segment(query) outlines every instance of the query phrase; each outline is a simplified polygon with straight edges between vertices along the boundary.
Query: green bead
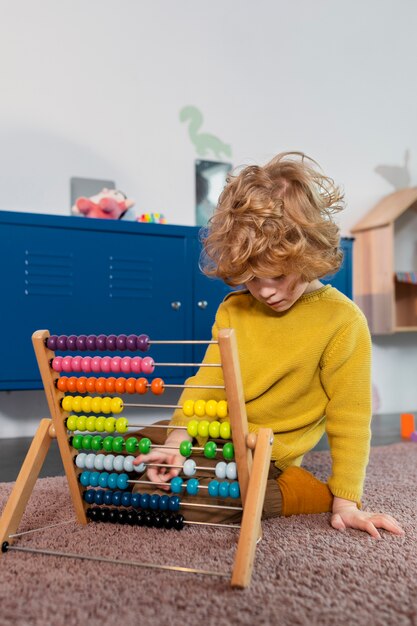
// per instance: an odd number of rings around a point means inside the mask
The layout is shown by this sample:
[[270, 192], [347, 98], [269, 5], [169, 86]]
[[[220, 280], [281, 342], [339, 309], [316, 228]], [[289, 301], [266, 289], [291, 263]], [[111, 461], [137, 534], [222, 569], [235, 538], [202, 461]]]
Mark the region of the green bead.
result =
[[192, 442], [185, 440], [180, 443], [179, 450], [181, 455], [185, 457], [189, 457], [191, 455], [192, 449]]
[[113, 450], [113, 438], [112, 436], [108, 436], [103, 439], [103, 448], [105, 451], [112, 452]]
[[143, 437], [139, 442], [139, 450], [141, 454], [146, 454], [149, 452], [151, 445], [151, 441], [149, 438]]
[[82, 439], [82, 448], [85, 450], [90, 450], [92, 447], [92, 435], [84, 435]]
[[138, 449], [138, 441], [136, 437], [129, 437], [125, 442], [125, 447], [127, 452], [131, 453], [135, 453]]
[[124, 443], [124, 438], [120, 436], [115, 436], [117, 437], [113, 438], [113, 443], [112, 448], [114, 452], [121, 452], [123, 451], [125, 442]]
[[102, 450], [103, 444], [103, 438], [99, 435], [97, 435], [92, 437], [91, 446], [94, 451], [98, 451]]
[[204, 449], [204, 456], [207, 458], [213, 458], [216, 456], [217, 448], [216, 443], [213, 441], [209, 441], [205, 444]]
[[73, 437], [72, 438], [72, 447], [78, 450], [82, 449], [82, 445], [83, 435], [78, 434]]
[[228, 441], [223, 447], [223, 455], [224, 459], [229, 460], [233, 459], [234, 457], [234, 447], [232, 443]]

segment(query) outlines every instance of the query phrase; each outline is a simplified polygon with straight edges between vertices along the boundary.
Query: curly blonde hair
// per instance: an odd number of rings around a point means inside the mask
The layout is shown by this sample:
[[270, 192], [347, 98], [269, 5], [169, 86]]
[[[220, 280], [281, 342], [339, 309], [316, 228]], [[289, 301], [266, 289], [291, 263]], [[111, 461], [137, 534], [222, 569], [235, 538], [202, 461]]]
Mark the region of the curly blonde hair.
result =
[[206, 275], [220, 278], [232, 286], [242, 285], [257, 277], [274, 277], [280, 275], [296, 274], [308, 281], [336, 272], [340, 266], [342, 260], [339, 229], [333, 219], [334, 214], [343, 209], [343, 194], [332, 179], [322, 174], [317, 163], [302, 152], [282, 152], [264, 166], [248, 166], [236, 175], [229, 177], [218, 204], [206, 230], [202, 232], [203, 250], [199, 265]]

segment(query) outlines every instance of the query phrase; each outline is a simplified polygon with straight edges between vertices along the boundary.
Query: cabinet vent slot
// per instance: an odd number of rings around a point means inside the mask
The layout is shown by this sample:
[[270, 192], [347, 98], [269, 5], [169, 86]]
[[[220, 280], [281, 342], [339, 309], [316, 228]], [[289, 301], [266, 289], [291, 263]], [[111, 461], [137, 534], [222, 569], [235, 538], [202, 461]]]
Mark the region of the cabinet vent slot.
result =
[[135, 258], [124, 258], [111, 256], [109, 259], [109, 297], [121, 299], [151, 299], [153, 295], [153, 275], [152, 273], [153, 259], [144, 260]]
[[73, 277], [73, 254], [60, 254], [40, 252], [25, 250], [24, 267], [24, 294], [27, 296], [47, 296], [72, 297], [74, 284]]

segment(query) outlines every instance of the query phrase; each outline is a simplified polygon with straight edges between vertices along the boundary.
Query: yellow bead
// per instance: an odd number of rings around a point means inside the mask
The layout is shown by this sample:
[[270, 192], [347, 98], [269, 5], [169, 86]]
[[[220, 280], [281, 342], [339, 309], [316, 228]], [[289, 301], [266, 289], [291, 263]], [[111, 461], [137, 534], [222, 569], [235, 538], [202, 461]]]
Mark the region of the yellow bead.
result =
[[97, 432], [104, 432], [105, 428], [105, 424], [106, 418], [103, 416], [101, 416], [96, 418], [96, 423], [95, 427]]
[[91, 411], [95, 413], [100, 413], [101, 411], [102, 403], [102, 399], [99, 397], [94, 397], [93, 399], [92, 397], [91, 407]]
[[72, 409], [72, 405], [73, 397], [71, 396], [65, 396], [62, 401], [62, 407], [64, 411], [71, 411]]
[[208, 437], [209, 431], [209, 422], [206, 420], [200, 420], [198, 424], [198, 435], [201, 437]]
[[66, 426], [68, 430], [72, 431], [76, 431], [77, 416], [73, 415], [70, 415], [67, 420]]
[[116, 397], [111, 399], [110, 410], [113, 414], [118, 414], [122, 412], [124, 404], [123, 405], [123, 400], [120, 398]]
[[231, 430], [230, 423], [228, 422], [222, 422], [220, 426], [220, 437], [223, 439], [230, 439], [231, 435]]
[[187, 428], [187, 433], [192, 437], [196, 437], [198, 433], [198, 421], [196, 420], [192, 420], [188, 423]]
[[116, 419], [112, 417], [108, 418], [106, 420], [105, 428], [106, 432], [111, 433], [115, 432]]
[[217, 407], [217, 417], [221, 418], [225, 418], [228, 414], [228, 409], [226, 400], [222, 400], [218, 402]]
[[95, 416], [91, 416], [86, 419], [86, 424], [85, 422], [86, 429], [90, 432], [95, 432], [96, 428], [96, 418]]
[[78, 416], [77, 419], [76, 429], [80, 431], [85, 431], [86, 427], [86, 416], [81, 415], [83, 416]]
[[112, 398], [108, 397], [105, 397], [101, 398], [101, 412], [105, 414], [108, 414], [112, 413]]
[[89, 396], [85, 396], [87, 397], [82, 398], [82, 411], [86, 413], [90, 413], [91, 411], [91, 404], [92, 398]]
[[74, 398], [73, 396], [72, 406], [72, 410], [77, 413], [82, 412], [82, 400], [83, 400], [82, 396], [75, 396]]
[[116, 431], [119, 433], [126, 433], [128, 430], [128, 421], [125, 417], [121, 417], [116, 420]]
[[204, 417], [206, 414], [205, 410], [206, 404], [207, 403], [203, 400], [197, 400], [194, 405], [194, 412], [196, 416], [200, 417]]
[[206, 415], [209, 417], [216, 417], [217, 415], [217, 402], [214, 400], [210, 400], [206, 402], [206, 408], [205, 406]]
[[216, 421], [211, 421], [209, 427], [209, 436], [212, 438], [219, 438], [220, 434], [220, 422]]
[[186, 400], [183, 405], [183, 411], [184, 415], [190, 417], [194, 416], [194, 401], [190, 400]]

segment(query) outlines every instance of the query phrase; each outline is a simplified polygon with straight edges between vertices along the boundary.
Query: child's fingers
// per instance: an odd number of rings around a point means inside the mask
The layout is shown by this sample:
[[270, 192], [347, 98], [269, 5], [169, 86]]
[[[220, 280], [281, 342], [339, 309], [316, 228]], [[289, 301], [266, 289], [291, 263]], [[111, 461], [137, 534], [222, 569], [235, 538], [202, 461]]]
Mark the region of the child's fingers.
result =
[[331, 523], [332, 527], [338, 530], [345, 530], [346, 528], [345, 524], [340, 514], [333, 514], [331, 518]]
[[384, 529], [394, 534], [401, 535], [405, 534], [402, 528], [395, 519], [388, 515], [379, 515], [371, 518], [371, 520], [375, 526], [375, 527]]

